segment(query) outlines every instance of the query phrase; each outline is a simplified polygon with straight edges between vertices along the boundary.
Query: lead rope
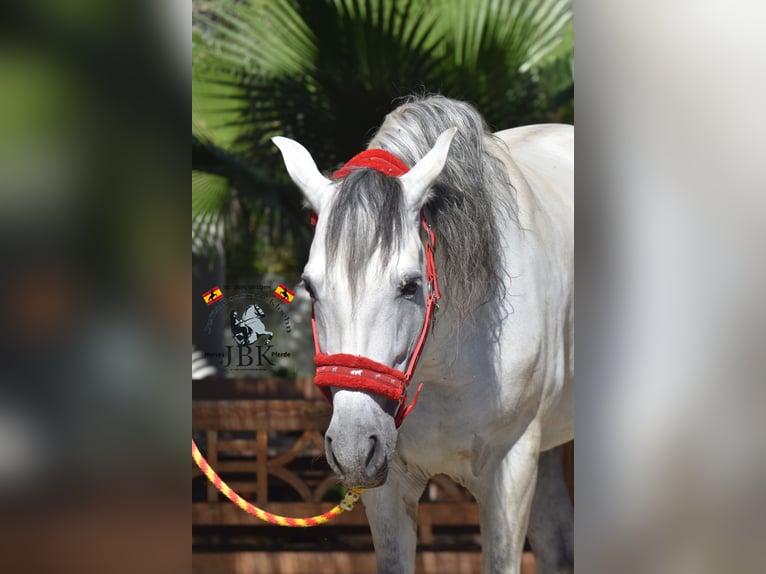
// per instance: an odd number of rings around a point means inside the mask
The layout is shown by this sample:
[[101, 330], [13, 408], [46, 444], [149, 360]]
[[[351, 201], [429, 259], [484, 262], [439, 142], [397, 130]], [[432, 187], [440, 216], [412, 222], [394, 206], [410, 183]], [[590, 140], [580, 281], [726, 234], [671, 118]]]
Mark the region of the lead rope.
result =
[[210, 466], [199, 450], [194, 440], [192, 438], [192, 458], [211, 483], [227, 498], [236, 504], [239, 508], [263, 521], [280, 526], [291, 527], [312, 527], [327, 523], [341, 515], [345, 511], [351, 511], [363, 492], [361, 488], [351, 488], [347, 490], [342, 501], [330, 510], [320, 515], [303, 518], [291, 518], [270, 513], [246, 501], [222, 480]]

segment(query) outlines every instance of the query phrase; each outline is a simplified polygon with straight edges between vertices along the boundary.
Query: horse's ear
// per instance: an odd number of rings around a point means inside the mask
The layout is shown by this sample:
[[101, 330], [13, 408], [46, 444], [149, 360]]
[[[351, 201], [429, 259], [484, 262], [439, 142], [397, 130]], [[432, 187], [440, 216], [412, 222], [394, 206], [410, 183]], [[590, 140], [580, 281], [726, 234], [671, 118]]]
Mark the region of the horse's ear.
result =
[[299, 143], [291, 139], [275, 135], [271, 140], [281, 151], [286, 168], [292, 180], [301, 190], [313, 210], [318, 213], [330, 194], [326, 193], [328, 186], [332, 185], [332, 181], [321, 174], [309, 152]]
[[457, 127], [452, 127], [440, 134], [431, 150], [413, 167], [399, 178], [402, 184], [407, 203], [410, 208], [418, 212], [427, 199], [427, 192], [441, 172], [446, 162], [451, 142], [457, 131]]

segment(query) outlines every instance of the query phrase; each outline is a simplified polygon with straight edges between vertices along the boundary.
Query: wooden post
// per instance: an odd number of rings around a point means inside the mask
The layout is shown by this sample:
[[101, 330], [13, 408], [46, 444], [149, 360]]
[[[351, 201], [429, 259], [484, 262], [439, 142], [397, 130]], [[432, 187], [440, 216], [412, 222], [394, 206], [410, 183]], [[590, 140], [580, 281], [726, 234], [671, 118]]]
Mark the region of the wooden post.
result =
[[262, 506], [268, 504], [268, 431], [260, 430], [256, 432], [257, 447], [256, 448], [256, 495], [257, 503]]

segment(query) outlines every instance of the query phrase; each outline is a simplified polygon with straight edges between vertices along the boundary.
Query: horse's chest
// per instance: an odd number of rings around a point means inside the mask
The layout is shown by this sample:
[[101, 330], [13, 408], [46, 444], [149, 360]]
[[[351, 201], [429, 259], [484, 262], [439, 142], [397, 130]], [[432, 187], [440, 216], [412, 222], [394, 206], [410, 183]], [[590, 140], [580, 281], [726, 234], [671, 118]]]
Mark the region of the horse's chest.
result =
[[540, 387], [531, 384], [507, 385], [505, 393], [498, 393], [498, 385], [482, 384], [477, 380], [454, 386], [449, 389], [424, 388], [420, 401], [400, 430], [396, 449], [399, 456], [406, 464], [420, 469], [427, 475], [442, 473], [467, 479], [480, 476], [486, 468], [487, 464], [503, 457], [535, 417], [537, 401], [526, 395], [529, 390]]
[[423, 416], [406, 421], [412, 425], [401, 428], [397, 445], [397, 453], [406, 466], [416, 468], [428, 476], [436, 474], [447, 474], [457, 478], [466, 478], [479, 475], [486, 462], [492, 458], [493, 449], [490, 445], [495, 444], [490, 427], [485, 424], [479, 424], [479, 420], [465, 420], [457, 412], [453, 417], [441, 418], [428, 416], [428, 413], [419, 413]]

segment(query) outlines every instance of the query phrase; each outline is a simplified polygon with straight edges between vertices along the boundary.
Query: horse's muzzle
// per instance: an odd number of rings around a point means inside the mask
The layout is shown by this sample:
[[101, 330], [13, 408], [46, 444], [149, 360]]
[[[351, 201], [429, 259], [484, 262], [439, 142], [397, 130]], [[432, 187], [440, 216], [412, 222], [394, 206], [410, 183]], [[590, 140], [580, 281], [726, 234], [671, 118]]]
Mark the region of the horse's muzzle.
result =
[[386, 481], [388, 470], [388, 455], [382, 439], [376, 435], [369, 436], [366, 442], [355, 436], [352, 439], [354, 444], [343, 444], [340, 438], [334, 439], [329, 430], [325, 437], [325, 447], [327, 459], [332, 469], [346, 486], [360, 488], [371, 488], [379, 486]]

